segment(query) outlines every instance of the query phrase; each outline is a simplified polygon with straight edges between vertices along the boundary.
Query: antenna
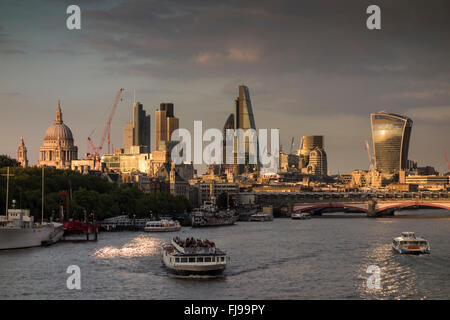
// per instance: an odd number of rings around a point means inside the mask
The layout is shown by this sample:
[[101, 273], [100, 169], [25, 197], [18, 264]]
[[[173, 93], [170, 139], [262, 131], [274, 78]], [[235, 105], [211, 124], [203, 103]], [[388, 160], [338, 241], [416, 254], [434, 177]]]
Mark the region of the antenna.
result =
[[134, 89], [134, 99], [133, 104], [137, 103], [136, 102], [136, 89]]

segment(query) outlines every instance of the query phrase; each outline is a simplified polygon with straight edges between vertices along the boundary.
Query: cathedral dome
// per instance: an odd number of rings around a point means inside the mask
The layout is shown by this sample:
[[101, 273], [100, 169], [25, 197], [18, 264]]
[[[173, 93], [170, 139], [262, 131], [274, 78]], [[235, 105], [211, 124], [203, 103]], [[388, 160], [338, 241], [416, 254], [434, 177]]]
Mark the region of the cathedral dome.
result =
[[60, 106], [60, 104], [58, 101], [58, 106], [56, 114], [56, 119], [54, 123], [48, 128], [45, 134], [44, 141], [55, 141], [59, 139], [62, 141], [67, 140], [72, 140], [73, 142], [73, 136], [71, 131], [69, 127], [64, 124], [62, 118], [62, 114]]
[[44, 140], [58, 140], [58, 138], [61, 140], [73, 140], [73, 136], [71, 131], [69, 127], [62, 123], [61, 124], [55, 123], [54, 123], [47, 129]]

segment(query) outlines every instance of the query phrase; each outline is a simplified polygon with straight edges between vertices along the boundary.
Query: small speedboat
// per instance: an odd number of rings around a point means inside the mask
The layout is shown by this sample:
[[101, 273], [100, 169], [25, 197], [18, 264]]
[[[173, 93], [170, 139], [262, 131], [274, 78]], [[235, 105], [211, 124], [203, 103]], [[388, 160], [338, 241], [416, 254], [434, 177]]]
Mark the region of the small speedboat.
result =
[[399, 253], [404, 254], [429, 254], [431, 249], [428, 240], [415, 236], [414, 232], [402, 232], [402, 235], [393, 239], [392, 246], [393, 250]]
[[255, 214], [254, 214], [250, 216], [250, 221], [258, 222], [273, 221], [273, 215], [260, 212]]
[[298, 213], [294, 213], [291, 215], [291, 219], [301, 220], [306, 219], [310, 219], [311, 217], [311, 215], [309, 213], [305, 212], [296, 212]]
[[147, 222], [144, 231], [149, 232], [168, 232], [179, 231], [181, 228], [180, 222], [171, 220], [163, 220], [155, 221], [151, 221]]

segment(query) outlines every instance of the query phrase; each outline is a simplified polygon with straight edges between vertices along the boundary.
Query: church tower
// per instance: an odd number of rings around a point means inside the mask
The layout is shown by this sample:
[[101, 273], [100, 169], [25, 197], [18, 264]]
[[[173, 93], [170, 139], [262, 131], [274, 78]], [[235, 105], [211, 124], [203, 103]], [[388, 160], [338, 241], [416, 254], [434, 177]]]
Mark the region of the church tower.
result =
[[17, 161], [20, 162], [22, 167], [27, 168], [28, 166], [27, 151], [23, 138], [21, 136], [19, 145], [17, 149]]

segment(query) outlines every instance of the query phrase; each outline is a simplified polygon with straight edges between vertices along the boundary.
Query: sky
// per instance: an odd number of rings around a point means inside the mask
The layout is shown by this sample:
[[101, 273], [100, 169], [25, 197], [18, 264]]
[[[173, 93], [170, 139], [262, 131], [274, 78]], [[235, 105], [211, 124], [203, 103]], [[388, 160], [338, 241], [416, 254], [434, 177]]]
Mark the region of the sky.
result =
[[[279, 128], [283, 150], [289, 152], [292, 136], [297, 150], [302, 135], [324, 135], [329, 171], [333, 174], [368, 168], [369, 162], [364, 140], [371, 140], [369, 113], [383, 110], [409, 116], [414, 121], [410, 145], [409, 159], [418, 161], [419, 166], [431, 165], [441, 172], [447, 171], [442, 149], [450, 150], [450, 1], [415, 1], [313, 0], [309, 1], [181, 0], [150, 1], [126, 0], [119, 1], [93, 0], [1, 0], [0, 9], [0, 153], [15, 157], [20, 137], [24, 137], [31, 165], [36, 164], [46, 129], [54, 122], [58, 98], [61, 102], [64, 122], [72, 129], [81, 159], [87, 150], [87, 137], [95, 129], [92, 139], [97, 143], [103, 131], [117, 91], [121, 88], [125, 90], [112, 123], [111, 140], [115, 147], [122, 146], [123, 126], [132, 119], [133, 88], [144, 108], [152, 117], [152, 146], [154, 150], [154, 112], [161, 102], [172, 102], [181, 127], [192, 130], [194, 120], [203, 120], [203, 128], [221, 128], [233, 109], [233, 100], [238, 94], [238, 86], [243, 84], [249, 87], [257, 128]], [[81, 30], [68, 30], [66, 26], [66, 8], [75, 3], [81, 8]], [[381, 30], [367, 30], [367, 7], [373, 3], [381, 7]]]

